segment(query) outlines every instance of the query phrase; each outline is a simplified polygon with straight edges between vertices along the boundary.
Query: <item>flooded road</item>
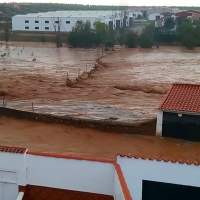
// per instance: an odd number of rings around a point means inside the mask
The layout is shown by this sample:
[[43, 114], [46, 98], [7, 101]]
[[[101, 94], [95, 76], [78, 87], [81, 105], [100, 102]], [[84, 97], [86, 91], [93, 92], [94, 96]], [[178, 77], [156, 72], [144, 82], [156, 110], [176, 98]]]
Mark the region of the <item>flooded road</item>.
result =
[[[125, 49], [106, 56], [101, 59], [98, 66], [89, 77], [81, 78], [71, 87], [66, 86], [67, 72], [69, 77], [73, 80], [86, 69], [87, 63], [87, 71], [92, 70], [97, 64], [95, 60], [102, 54], [102, 49], [69, 49], [65, 47], [59, 49], [53, 48], [52, 44], [22, 44], [24, 43], [11, 46], [9, 54], [0, 60], [0, 105], [3, 104], [3, 97], [7, 107], [31, 111], [31, 102], [34, 102], [34, 106], [35, 112], [56, 114], [57, 115], [69, 115], [81, 118], [98, 119], [114, 119], [118, 121], [132, 122], [141, 121], [154, 118], [158, 106], [164, 97], [167, 91], [173, 82], [195, 83], [200, 85], [200, 50], [190, 51], [185, 50], [180, 47], [161, 47], [157, 49], [144, 50], [138, 49]], [[2, 46], [0, 49], [0, 54], [9, 51]], [[35, 57], [37, 61], [32, 61]]]

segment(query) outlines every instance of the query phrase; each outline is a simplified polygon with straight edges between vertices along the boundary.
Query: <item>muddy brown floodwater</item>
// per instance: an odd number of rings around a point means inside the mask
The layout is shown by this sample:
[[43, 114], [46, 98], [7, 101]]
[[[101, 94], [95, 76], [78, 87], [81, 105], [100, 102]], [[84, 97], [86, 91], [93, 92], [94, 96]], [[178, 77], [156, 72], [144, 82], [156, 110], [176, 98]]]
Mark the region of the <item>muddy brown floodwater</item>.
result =
[[[97, 64], [95, 60], [102, 54], [102, 49], [71, 49], [64, 47], [59, 49], [53, 48], [53, 44], [25, 43], [14, 43], [7, 49], [2, 45], [0, 49], [0, 54], [6, 53], [8, 55], [1, 59], [0, 66], [0, 104], [3, 104], [2, 99], [4, 98], [4, 104], [8, 107], [31, 111], [31, 102], [33, 102], [35, 112], [49, 113], [59, 115], [69, 115], [77, 117], [95, 119], [112, 119], [117, 121], [132, 122], [139, 122], [156, 117], [156, 110], [167, 91], [173, 82], [200, 83], [200, 50], [190, 51], [185, 50], [179, 47], [161, 47], [158, 49], [143, 50], [135, 49], [125, 49], [106, 56], [100, 59], [98, 67], [89, 76], [85, 74], [71, 87], [66, 86], [67, 72], [70, 79], [75, 80], [79, 73], [86, 71], [86, 63], [88, 71], [94, 68]], [[35, 57], [37, 61], [32, 61]]]
[[124, 135], [113, 133], [107, 133], [87, 128], [79, 128], [72, 126], [53, 124], [48, 124], [23, 120], [18, 120], [10, 118], [0, 117], [0, 145], [8, 145], [28, 148], [31, 151], [37, 151], [72, 154], [76, 155], [98, 157], [103, 158], [116, 159], [116, 155], [119, 153], [129, 153], [148, 156], [164, 156], [168, 158], [173, 158], [192, 161], [194, 160], [199, 161], [200, 153], [200, 143], [168, 138], [155, 137], [151, 136], [128, 135]]

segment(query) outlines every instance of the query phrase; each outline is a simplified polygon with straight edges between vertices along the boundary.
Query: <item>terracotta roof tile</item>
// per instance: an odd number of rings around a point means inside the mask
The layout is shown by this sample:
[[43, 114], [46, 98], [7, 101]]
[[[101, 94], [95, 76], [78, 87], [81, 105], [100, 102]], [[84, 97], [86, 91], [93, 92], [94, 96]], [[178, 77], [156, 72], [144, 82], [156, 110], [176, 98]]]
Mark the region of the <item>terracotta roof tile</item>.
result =
[[115, 169], [118, 176], [119, 182], [120, 180], [120, 185], [121, 185], [124, 196], [126, 200], [132, 200], [132, 198], [129, 190], [127, 184], [123, 175], [123, 173], [119, 164], [115, 163]]
[[[179, 159], [171, 158], [163, 157], [155, 156], [151, 156], [137, 155], [133, 155], [133, 157], [132, 158], [145, 160], [147, 159], [151, 161], [155, 160], [159, 162], [161, 161], [175, 163], [186, 164], [190, 165], [194, 164], [194, 165], [198, 166], [200, 165], [200, 161], [195, 160], [193, 161]], [[125, 157], [130, 158], [130, 156], [129, 156], [130, 154], [126, 154], [122, 153], [124, 154], [116, 154], [121, 157]]]
[[17, 147], [7, 146], [0, 146], [0, 152], [5, 152], [14, 153], [18, 153], [22, 154], [25, 153], [26, 149], [26, 148]]
[[116, 161], [114, 160], [103, 158], [89, 157], [76, 155], [64, 154], [52, 153], [44, 152], [40, 152], [28, 151], [27, 154], [35, 155], [40, 156], [52, 157], [59, 158], [70, 159], [81, 160], [94, 161], [108, 163], [115, 163]]
[[195, 112], [200, 112], [200, 85], [188, 84], [179, 84], [175, 83], [177, 84], [173, 84], [171, 88], [168, 92], [164, 100], [160, 105], [159, 108], [161, 109], [175, 111]]

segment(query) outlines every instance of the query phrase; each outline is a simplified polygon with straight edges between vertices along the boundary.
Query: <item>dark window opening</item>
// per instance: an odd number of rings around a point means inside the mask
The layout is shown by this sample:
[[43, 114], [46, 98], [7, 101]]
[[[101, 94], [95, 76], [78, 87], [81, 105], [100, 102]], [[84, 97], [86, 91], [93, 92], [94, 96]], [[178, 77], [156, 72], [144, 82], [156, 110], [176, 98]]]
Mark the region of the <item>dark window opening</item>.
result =
[[29, 29], [28, 25], [27, 27], [26, 25], [25, 29]]
[[25, 23], [29, 23], [29, 20], [25, 20]]
[[35, 29], [39, 29], [39, 27], [35, 27]]
[[70, 21], [66, 21], [66, 24], [70, 24]]
[[35, 23], [39, 23], [39, 21], [37, 20], [35, 20]]
[[49, 21], [45, 21], [45, 23], [49, 23]]
[[49, 27], [45, 27], [45, 30], [49, 30]]
[[142, 184], [142, 200], [179, 200], [177, 199], [185, 200], [189, 200], [187, 199], [194, 200], [199, 200], [200, 198], [200, 188], [198, 187], [187, 186], [176, 184], [167, 183], [150, 181], [143, 180]]
[[59, 23], [59, 21], [55, 21], [55, 23]]

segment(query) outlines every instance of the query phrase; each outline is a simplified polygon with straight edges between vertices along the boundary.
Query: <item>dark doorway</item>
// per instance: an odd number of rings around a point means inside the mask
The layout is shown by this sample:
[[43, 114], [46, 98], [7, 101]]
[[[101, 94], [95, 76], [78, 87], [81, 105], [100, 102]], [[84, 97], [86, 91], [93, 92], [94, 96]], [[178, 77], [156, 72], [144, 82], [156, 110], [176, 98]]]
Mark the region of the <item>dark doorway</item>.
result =
[[170, 137], [184, 139], [194, 141], [200, 141], [200, 116], [196, 115], [180, 114], [177, 113], [163, 112], [163, 120], [162, 133], [163, 137]]
[[142, 200], [199, 200], [200, 198], [200, 188], [198, 187], [186, 186], [174, 184], [165, 183], [159, 182], [149, 181], [143, 180], [142, 191]]

